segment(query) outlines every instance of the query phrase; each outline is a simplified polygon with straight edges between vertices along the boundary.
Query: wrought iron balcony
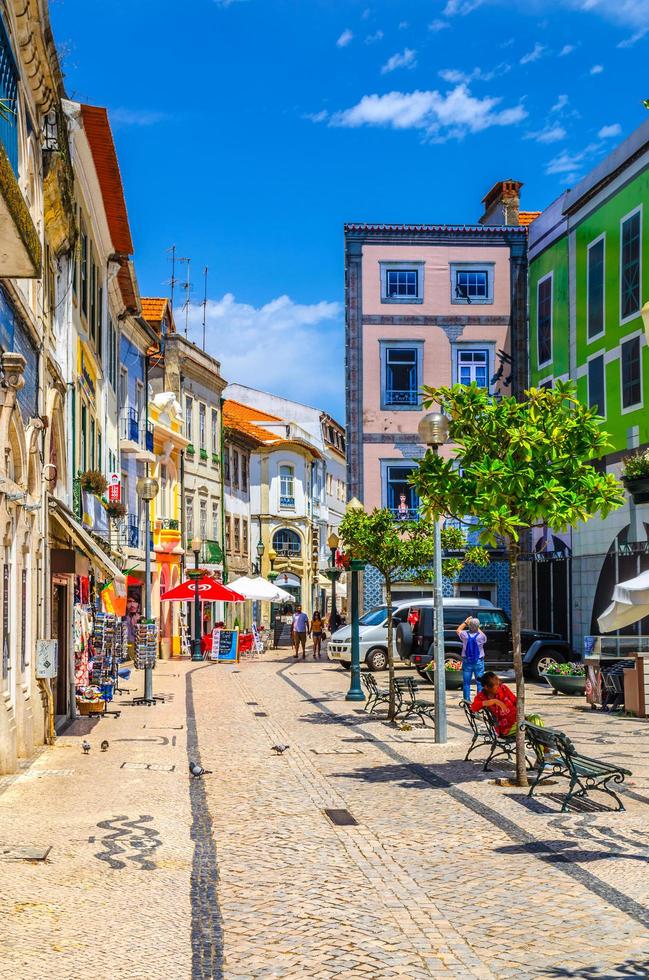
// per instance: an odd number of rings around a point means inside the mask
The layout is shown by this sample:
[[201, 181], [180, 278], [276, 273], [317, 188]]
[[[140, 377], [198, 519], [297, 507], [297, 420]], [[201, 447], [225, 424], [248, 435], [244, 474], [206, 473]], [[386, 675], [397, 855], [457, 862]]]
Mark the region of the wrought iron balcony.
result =
[[402, 390], [396, 389], [386, 389], [384, 400], [386, 405], [407, 405], [418, 406], [419, 402], [419, 392], [415, 389]]
[[17, 98], [18, 72], [9, 41], [3, 22], [0, 19], [0, 101], [3, 109], [0, 115], [0, 138], [15, 176], [18, 177], [18, 102]]
[[295, 509], [295, 496], [280, 496], [280, 507], [290, 509]]
[[415, 521], [419, 520], [421, 515], [418, 507], [406, 507], [403, 511], [398, 508], [389, 508], [397, 520], [410, 521]]

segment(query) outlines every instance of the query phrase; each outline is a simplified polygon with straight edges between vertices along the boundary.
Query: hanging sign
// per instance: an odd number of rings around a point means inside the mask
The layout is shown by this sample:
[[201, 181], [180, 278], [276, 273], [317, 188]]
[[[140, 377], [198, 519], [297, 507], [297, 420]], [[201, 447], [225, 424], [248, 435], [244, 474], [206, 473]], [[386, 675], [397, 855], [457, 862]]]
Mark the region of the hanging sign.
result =
[[57, 676], [58, 668], [58, 641], [55, 639], [38, 639], [36, 642], [36, 660], [35, 673], [37, 678], [48, 679], [52, 679]]
[[108, 502], [121, 502], [121, 481], [119, 473], [111, 473], [108, 482]]
[[212, 649], [208, 652], [209, 659], [218, 662], [238, 662], [238, 646], [239, 630], [227, 630], [220, 628], [215, 628], [212, 633]]

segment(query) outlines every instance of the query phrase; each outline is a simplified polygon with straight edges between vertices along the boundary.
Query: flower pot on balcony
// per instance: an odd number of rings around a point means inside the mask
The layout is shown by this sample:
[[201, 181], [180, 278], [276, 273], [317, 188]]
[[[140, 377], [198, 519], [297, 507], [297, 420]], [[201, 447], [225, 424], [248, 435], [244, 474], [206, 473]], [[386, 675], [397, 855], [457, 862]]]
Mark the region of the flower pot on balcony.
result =
[[108, 486], [107, 480], [101, 472], [97, 470], [87, 470], [81, 474], [80, 479], [81, 487], [84, 491], [100, 496], [105, 493]]
[[200, 452], [200, 459], [203, 461], [207, 461], [208, 457], [208, 453], [206, 449], [201, 449]]
[[649, 476], [645, 477], [639, 477], [635, 478], [623, 477], [622, 481], [627, 491], [631, 496], [636, 505], [649, 503]]
[[187, 455], [193, 456], [195, 453], [195, 449], [193, 445], [192, 444], [188, 444], [185, 451]]

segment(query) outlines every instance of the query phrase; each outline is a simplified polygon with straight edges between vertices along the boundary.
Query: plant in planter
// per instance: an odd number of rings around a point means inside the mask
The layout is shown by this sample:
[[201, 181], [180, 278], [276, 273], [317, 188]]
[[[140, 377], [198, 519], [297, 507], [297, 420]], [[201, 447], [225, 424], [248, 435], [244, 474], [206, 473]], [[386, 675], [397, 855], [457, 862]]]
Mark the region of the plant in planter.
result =
[[118, 520], [124, 518], [127, 512], [127, 509], [124, 503], [120, 501], [109, 501], [106, 505], [106, 511], [109, 518], [113, 520]]
[[[445, 662], [445, 681], [447, 690], [457, 690], [461, 689], [463, 684], [462, 663], [460, 659], [447, 659]], [[434, 682], [434, 662], [431, 662], [426, 669], [425, 672], [431, 682]]]
[[87, 470], [81, 474], [80, 480], [82, 489], [97, 496], [103, 495], [107, 489], [108, 483], [105, 477], [101, 471], [95, 470]]
[[649, 449], [640, 452], [636, 452], [624, 458], [623, 462], [622, 481], [628, 492], [632, 495], [635, 504], [649, 503]]
[[556, 663], [549, 667], [543, 674], [555, 694], [576, 695], [581, 695], [585, 692], [586, 674], [585, 664], [569, 662], [567, 663]]
[[571, 676], [575, 677], [580, 676], [585, 676], [586, 671], [584, 664], [578, 663], [567, 662], [565, 663], [556, 663], [549, 667], [544, 673], [555, 676]]

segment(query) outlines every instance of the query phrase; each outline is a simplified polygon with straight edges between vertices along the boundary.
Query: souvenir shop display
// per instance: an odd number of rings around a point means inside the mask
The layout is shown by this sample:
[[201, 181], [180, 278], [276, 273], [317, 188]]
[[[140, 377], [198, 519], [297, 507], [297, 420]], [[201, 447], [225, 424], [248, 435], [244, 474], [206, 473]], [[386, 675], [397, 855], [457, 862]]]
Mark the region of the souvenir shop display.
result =
[[114, 615], [96, 612], [91, 606], [76, 606], [75, 611], [75, 676], [77, 709], [81, 715], [110, 714], [119, 717], [120, 711], [108, 711], [108, 703], [112, 701], [117, 687], [120, 664], [125, 660], [127, 651], [126, 626], [122, 619]]
[[155, 668], [157, 659], [158, 645], [158, 628], [156, 620], [145, 620], [141, 619], [138, 623], [135, 629], [134, 656], [134, 661], [136, 669]]

